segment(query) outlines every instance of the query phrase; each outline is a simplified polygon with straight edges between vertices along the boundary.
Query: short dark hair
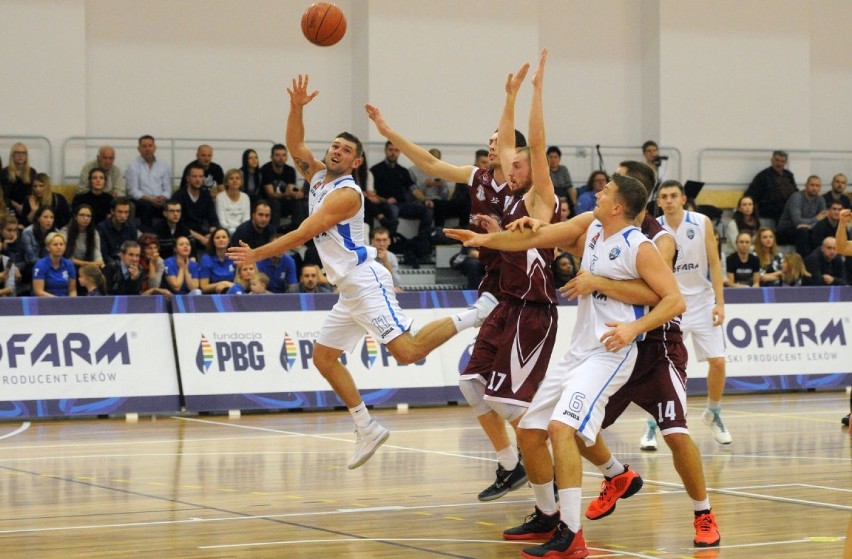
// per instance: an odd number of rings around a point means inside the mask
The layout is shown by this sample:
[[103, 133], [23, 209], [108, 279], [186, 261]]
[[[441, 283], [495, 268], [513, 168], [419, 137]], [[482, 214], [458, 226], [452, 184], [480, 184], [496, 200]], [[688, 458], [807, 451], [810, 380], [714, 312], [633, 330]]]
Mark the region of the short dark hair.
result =
[[772, 157], [782, 157], [786, 159], [788, 158], [788, 153], [782, 150], [776, 150], [772, 152]]
[[664, 188], [672, 187], [676, 187], [680, 191], [681, 195], [685, 195], [685, 190], [683, 186], [679, 181], [672, 179], [663, 182], [660, 186], [660, 191]]
[[127, 240], [122, 243], [120, 249], [120, 253], [125, 254], [131, 248], [141, 248], [139, 243], [135, 240]]
[[202, 171], [204, 173], [206, 173], [206, 169], [199, 163], [195, 161], [187, 165], [186, 171], [186, 175], [188, 178], [189, 174], [189, 171], [193, 169], [198, 169]]
[[270, 203], [267, 200], [263, 199], [259, 199], [254, 205], [251, 212], [253, 214], [256, 212], [257, 208], [261, 206], [265, 206], [271, 209]]
[[270, 154], [271, 156], [274, 155], [275, 151], [284, 149], [283, 150], [287, 151], [287, 147], [283, 144], [277, 143], [272, 146]]
[[619, 166], [627, 169], [626, 175], [638, 180], [643, 184], [649, 194], [653, 191], [656, 180], [656, 173], [650, 166], [642, 162], [630, 160], [620, 162]]
[[138, 144], [141, 144], [142, 141], [148, 139], [154, 142], [156, 142], [154, 137], [148, 134], [141, 136], [138, 139]]
[[166, 201], [165, 207], [177, 205], [182, 207], [181, 203], [177, 198], [173, 197]]
[[482, 149], [480, 149], [475, 151], [475, 160], [480, 158], [481, 157], [487, 157], [489, 154], [488, 150]]
[[[354, 143], [356, 147], [356, 157], [363, 157], [363, 146], [359, 138], [353, 134], [346, 131], [340, 133], [335, 137]], [[386, 145], [391, 143], [389, 140]]]
[[[514, 131], [515, 135], [515, 148], [527, 147], [527, 142], [525, 136], [519, 130], [515, 129]], [[495, 132], [499, 132], [496, 129]]]
[[372, 229], [370, 233], [370, 240], [372, 241], [376, 235], [381, 234], [388, 234], [390, 237], [390, 232], [387, 228], [379, 226]]
[[612, 176], [612, 181], [617, 185], [618, 189], [617, 196], [623, 203], [625, 215], [629, 221], [633, 221], [645, 207], [647, 199], [647, 192], [643, 184], [639, 180], [627, 175], [622, 175], [615, 172]]
[[124, 196], [120, 196], [113, 199], [111, 203], [111, 209], [115, 209], [118, 205], [131, 205], [131, 202], [129, 198]]
[[658, 144], [652, 140], [648, 140], [642, 144], [642, 150], [643, 154], [649, 147], [652, 147], [659, 148]]
[[557, 153], [561, 159], [562, 153], [559, 147], [554, 145], [547, 148], [546, 155], [550, 155], [552, 153]]

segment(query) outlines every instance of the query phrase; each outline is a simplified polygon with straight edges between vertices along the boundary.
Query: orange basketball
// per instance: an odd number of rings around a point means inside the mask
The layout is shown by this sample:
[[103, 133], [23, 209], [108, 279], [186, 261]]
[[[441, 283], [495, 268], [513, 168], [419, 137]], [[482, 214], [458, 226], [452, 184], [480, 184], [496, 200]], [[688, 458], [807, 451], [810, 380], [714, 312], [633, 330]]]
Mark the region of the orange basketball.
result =
[[319, 46], [332, 46], [341, 40], [345, 34], [347, 26], [345, 15], [341, 9], [334, 4], [323, 2], [319, 2], [311, 5], [304, 13], [301, 21], [301, 25], [304, 36], [312, 43]]

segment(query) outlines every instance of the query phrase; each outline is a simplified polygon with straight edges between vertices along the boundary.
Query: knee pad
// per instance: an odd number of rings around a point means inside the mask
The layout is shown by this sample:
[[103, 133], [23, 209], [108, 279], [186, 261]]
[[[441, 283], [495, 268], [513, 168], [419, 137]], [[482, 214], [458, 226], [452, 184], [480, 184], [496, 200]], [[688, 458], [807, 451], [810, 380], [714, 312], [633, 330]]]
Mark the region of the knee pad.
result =
[[459, 383], [459, 387], [466, 401], [477, 417], [487, 414], [491, 411], [491, 407], [484, 401], [485, 385], [477, 379], [460, 379]]
[[487, 401], [488, 406], [496, 413], [511, 423], [520, 418], [525, 413], [526, 408], [518, 405], [496, 401]]

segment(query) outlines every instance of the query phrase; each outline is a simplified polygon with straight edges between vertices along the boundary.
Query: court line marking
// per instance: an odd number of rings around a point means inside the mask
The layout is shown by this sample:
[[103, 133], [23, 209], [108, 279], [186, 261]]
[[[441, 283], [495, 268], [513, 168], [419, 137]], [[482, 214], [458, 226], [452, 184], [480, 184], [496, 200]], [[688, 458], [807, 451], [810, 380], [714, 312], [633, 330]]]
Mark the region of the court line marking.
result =
[[20, 426], [16, 430], [1, 436], [0, 435], [0, 440], [13, 437], [25, 431], [30, 427], [31, 423], [29, 422], [25, 422]]

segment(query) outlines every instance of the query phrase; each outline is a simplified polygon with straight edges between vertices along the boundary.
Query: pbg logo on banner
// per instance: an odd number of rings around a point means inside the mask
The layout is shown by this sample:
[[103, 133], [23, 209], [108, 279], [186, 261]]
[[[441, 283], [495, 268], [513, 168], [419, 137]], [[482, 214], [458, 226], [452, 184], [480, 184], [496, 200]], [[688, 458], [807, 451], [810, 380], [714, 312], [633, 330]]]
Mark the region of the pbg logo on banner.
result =
[[[72, 332], [62, 334], [50, 332], [40, 335], [25, 333], [13, 334], [0, 343], [0, 363], [5, 362], [8, 369], [15, 369], [19, 367], [31, 368], [41, 364], [49, 365], [54, 368], [78, 366], [84, 364], [118, 364], [127, 365], [131, 364], [130, 351], [128, 340], [128, 333], [112, 333], [105, 339], [91, 338], [86, 333]], [[130, 335], [135, 338], [135, 332]]]
[[262, 341], [263, 335], [258, 332], [234, 332], [230, 333], [215, 333], [209, 338], [202, 333], [196, 356], [196, 366], [203, 375], [209, 373], [214, 364], [218, 372], [233, 372], [262, 371], [265, 366], [265, 359]]
[[[388, 367], [391, 366], [403, 366], [395, 362], [391, 363], [390, 361], [393, 357], [389, 350], [383, 345], [378, 343], [373, 337], [368, 334], [365, 337], [361, 350], [361, 361], [365, 368], [369, 370], [376, 366]], [[413, 366], [423, 366], [426, 361], [426, 357], [412, 364]]]

